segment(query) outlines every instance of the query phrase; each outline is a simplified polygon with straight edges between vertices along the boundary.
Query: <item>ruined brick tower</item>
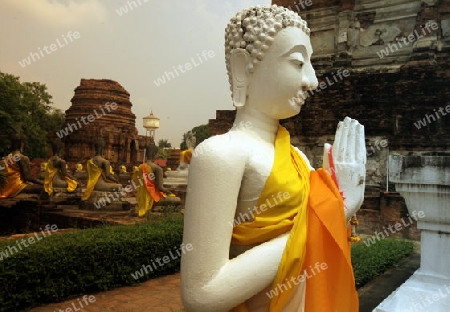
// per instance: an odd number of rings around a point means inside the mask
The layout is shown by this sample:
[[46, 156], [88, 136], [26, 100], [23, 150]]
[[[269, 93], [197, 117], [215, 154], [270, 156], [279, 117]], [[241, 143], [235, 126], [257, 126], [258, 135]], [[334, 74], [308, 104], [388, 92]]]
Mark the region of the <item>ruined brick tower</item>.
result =
[[134, 163], [143, 157], [139, 153], [139, 139], [137, 130], [135, 126], [135, 116], [131, 110], [132, 104], [129, 99], [130, 95], [120, 84], [112, 80], [104, 79], [81, 79], [80, 85], [76, 87], [74, 96], [71, 100], [72, 104], [70, 108], [66, 111], [66, 121], [65, 125], [67, 134], [63, 138], [65, 145], [65, 157], [68, 161], [77, 162], [81, 162], [93, 156], [95, 152], [95, 143], [100, 136], [106, 141], [105, 158], [109, 159], [113, 164]]

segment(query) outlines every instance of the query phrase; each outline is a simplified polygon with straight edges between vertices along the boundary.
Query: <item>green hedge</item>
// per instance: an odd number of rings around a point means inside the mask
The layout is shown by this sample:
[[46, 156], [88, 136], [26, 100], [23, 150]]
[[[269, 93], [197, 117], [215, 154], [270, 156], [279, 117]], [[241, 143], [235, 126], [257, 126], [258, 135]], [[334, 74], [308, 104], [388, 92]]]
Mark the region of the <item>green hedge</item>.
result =
[[[130, 226], [119, 226], [95, 228], [50, 236], [1, 261], [0, 262], [0, 311], [17, 311], [41, 304], [61, 301], [84, 294], [111, 289], [118, 286], [133, 285], [145, 280], [179, 271], [180, 259], [173, 259], [136, 281], [131, 274], [142, 269], [144, 265], [148, 265], [157, 258], [162, 258], [175, 250], [182, 243], [183, 217], [175, 214], [162, 220]], [[355, 273], [356, 285], [360, 287], [394, 265], [413, 251], [413, 242], [393, 239], [384, 239], [368, 247], [361, 243], [352, 245], [352, 259]], [[4, 251], [9, 246], [16, 245], [14, 241], [0, 242], [0, 251]]]
[[[131, 274], [151, 263], [152, 260], [166, 256], [170, 250], [174, 251], [182, 242], [183, 216], [171, 216], [163, 220], [131, 226], [118, 226], [97, 228], [50, 236], [20, 251], [9, 257], [0, 261], [0, 311], [16, 311], [45, 303], [58, 302], [71, 297], [91, 292], [104, 291], [119, 286], [132, 285], [147, 279], [172, 273], [179, 271], [180, 258], [175, 255], [168, 264], [164, 264], [138, 280], [134, 279]], [[0, 252], [15, 245], [15, 241], [0, 242]]]
[[353, 245], [351, 250], [352, 256], [352, 260], [357, 288], [359, 288], [383, 273], [388, 269], [394, 266], [400, 260], [411, 254], [413, 252], [414, 242], [397, 239], [383, 239], [372, 245], [368, 246], [361, 242]]

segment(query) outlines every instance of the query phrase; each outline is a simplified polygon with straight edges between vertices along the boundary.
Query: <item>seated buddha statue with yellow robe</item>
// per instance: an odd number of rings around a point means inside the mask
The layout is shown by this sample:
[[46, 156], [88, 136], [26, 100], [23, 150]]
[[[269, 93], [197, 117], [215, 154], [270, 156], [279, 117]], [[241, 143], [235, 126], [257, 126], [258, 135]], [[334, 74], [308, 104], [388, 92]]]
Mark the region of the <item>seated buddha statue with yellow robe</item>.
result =
[[338, 124], [334, 144], [325, 146], [323, 168], [315, 170], [302, 152], [290, 144], [290, 134], [278, 121], [297, 115], [305, 103], [307, 91], [317, 89], [318, 83], [311, 61], [313, 50], [310, 40], [310, 30], [299, 15], [283, 7], [266, 5], [254, 7], [242, 11], [232, 18], [226, 29], [225, 38], [226, 65], [232, 92], [232, 100], [236, 110], [235, 124], [245, 124], [247, 127], [234, 127], [225, 134], [213, 136], [196, 147], [202, 151], [193, 157], [190, 164], [184, 223], [183, 243], [192, 245], [192, 250], [182, 254], [181, 277], [182, 298], [186, 311], [281, 312], [301, 311], [314, 312], [358, 312], [358, 302], [350, 256], [348, 225], [350, 219], [361, 206], [364, 192], [365, 170], [365, 158], [364, 127], [349, 117]]
[[12, 152], [3, 159], [0, 163], [0, 171], [5, 171], [6, 175], [6, 185], [0, 189], [0, 199], [13, 197], [21, 193], [41, 194], [43, 191], [43, 181], [37, 179], [30, 175], [30, 159], [22, 153], [23, 147], [23, 141], [20, 135], [14, 133], [11, 137], [11, 146]]
[[91, 195], [93, 191], [108, 192], [118, 192], [122, 188], [122, 184], [119, 184], [116, 178], [112, 173], [110, 162], [103, 157], [105, 146], [105, 142], [101, 137], [95, 144], [96, 153], [94, 157], [88, 160], [86, 164], [87, 178], [86, 189], [83, 194], [82, 201], [88, 200]]
[[132, 176], [133, 186], [136, 190], [137, 210], [138, 217], [145, 217], [154, 205], [156, 203], [168, 205], [170, 204], [177, 205], [180, 203], [180, 198], [175, 196], [172, 192], [163, 185], [163, 181], [164, 177], [162, 168], [153, 162], [157, 152], [158, 147], [154, 144], [147, 147], [145, 153], [147, 161], [135, 168]]
[[52, 195], [55, 189], [64, 189], [66, 192], [71, 193], [75, 191], [78, 185], [78, 183], [74, 177], [70, 173], [67, 169], [66, 161], [62, 158], [64, 150], [62, 142], [58, 139], [52, 140], [52, 148], [53, 154], [47, 162], [45, 169], [45, 173], [44, 188], [48, 195]]

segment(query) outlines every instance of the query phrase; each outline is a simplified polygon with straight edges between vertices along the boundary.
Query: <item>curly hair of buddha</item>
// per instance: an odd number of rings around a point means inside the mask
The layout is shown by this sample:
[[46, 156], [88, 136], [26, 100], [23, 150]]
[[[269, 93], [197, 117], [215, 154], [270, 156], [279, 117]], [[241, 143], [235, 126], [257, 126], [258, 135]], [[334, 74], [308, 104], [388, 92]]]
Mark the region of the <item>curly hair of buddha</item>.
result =
[[237, 49], [245, 49], [249, 54], [251, 58], [251, 62], [246, 66], [249, 73], [253, 73], [254, 69], [258, 62], [262, 60], [266, 51], [268, 50], [278, 32], [283, 29], [289, 27], [296, 27], [302, 30], [309, 36], [310, 32], [306, 22], [296, 13], [289, 9], [275, 5], [261, 5], [246, 9], [238, 13], [231, 19], [226, 28], [225, 33], [225, 59], [230, 85], [232, 85], [230, 62], [232, 52]]

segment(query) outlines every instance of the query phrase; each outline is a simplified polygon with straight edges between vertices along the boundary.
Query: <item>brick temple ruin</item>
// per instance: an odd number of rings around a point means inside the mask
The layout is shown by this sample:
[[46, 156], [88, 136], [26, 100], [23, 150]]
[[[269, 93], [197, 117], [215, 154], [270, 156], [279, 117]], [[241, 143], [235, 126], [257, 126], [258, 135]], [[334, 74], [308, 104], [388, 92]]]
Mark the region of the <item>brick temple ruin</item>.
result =
[[[428, 151], [433, 152], [449, 150], [450, 142], [450, 115], [450, 77], [450, 1], [422, 0], [398, 0], [386, 1], [364, 0], [357, 1], [341, 0], [314, 0], [310, 1], [274, 0], [274, 4], [282, 5], [298, 12], [307, 21], [311, 31], [311, 39], [314, 52], [312, 60], [319, 82], [319, 88], [310, 94], [299, 115], [281, 122], [290, 131], [292, 143], [304, 151], [315, 168], [321, 167], [324, 142], [333, 142], [337, 124], [347, 116], [356, 119], [365, 126], [367, 150], [367, 175], [365, 201], [358, 217], [362, 222], [361, 231], [371, 233], [406, 216], [407, 211], [403, 200], [386, 181], [388, 155], [393, 153], [406, 154], [415, 151]], [[235, 111], [216, 111], [216, 119], [209, 121], [211, 134], [225, 133], [232, 126]], [[404, 237], [417, 237], [417, 231], [412, 226], [401, 233]]]
[[75, 93], [71, 100], [72, 105], [65, 113], [65, 133], [60, 133], [65, 144], [65, 157], [67, 161], [83, 163], [95, 154], [95, 143], [100, 136], [106, 141], [105, 158], [109, 159], [113, 165], [128, 164], [135, 164], [142, 161], [143, 157], [142, 147], [145, 143], [145, 136], [139, 136], [135, 124], [136, 115], [131, 110], [130, 94], [116, 81], [105, 79], [81, 79], [80, 85], [74, 89]]

